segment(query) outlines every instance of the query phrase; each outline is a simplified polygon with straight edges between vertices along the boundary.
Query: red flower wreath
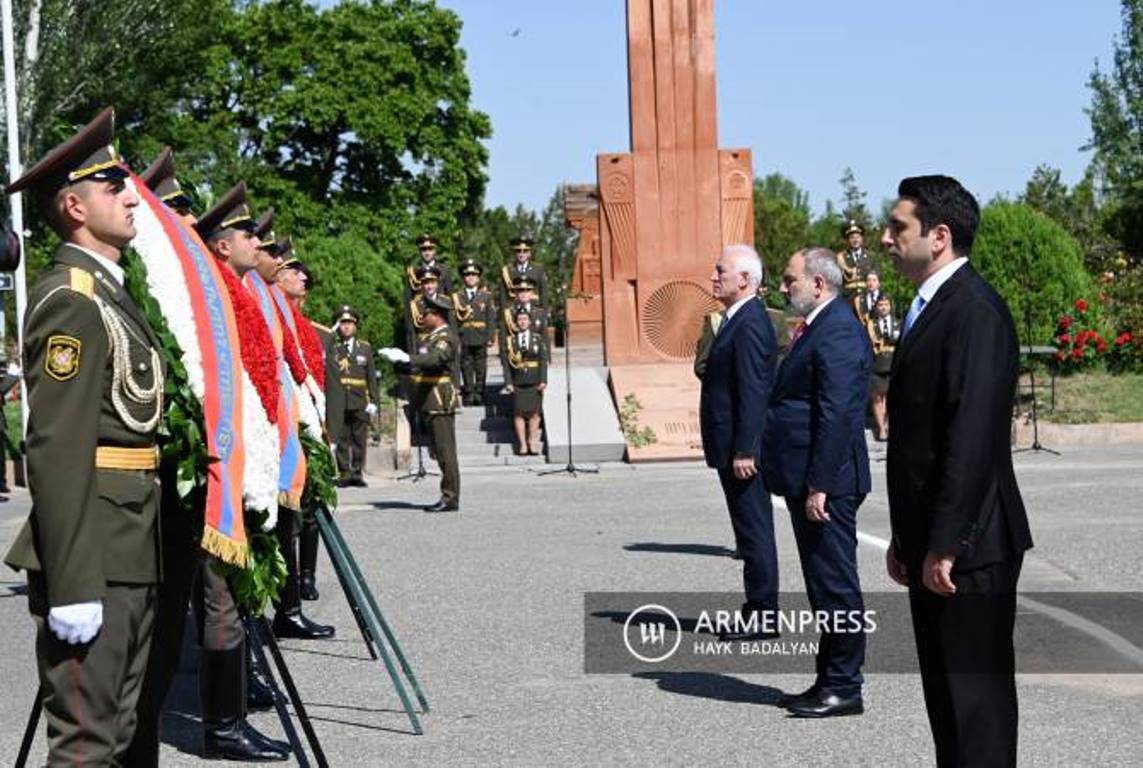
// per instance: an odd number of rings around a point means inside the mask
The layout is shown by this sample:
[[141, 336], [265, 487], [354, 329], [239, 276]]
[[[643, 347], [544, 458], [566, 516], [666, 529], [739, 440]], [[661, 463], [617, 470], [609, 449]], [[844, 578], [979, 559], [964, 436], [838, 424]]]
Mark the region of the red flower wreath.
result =
[[258, 394], [269, 423], [277, 424], [277, 406], [280, 395], [280, 386], [277, 370], [277, 360], [271, 337], [260, 310], [239, 279], [228, 266], [221, 264], [220, 268], [234, 308], [243, 364]]
[[291, 304], [291, 310], [298, 333], [301, 351], [307, 367], [320, 387], [324, 392], [325, 386], [324, 356], [320, 339], [309, 320], [305, 317], [295, 305]]

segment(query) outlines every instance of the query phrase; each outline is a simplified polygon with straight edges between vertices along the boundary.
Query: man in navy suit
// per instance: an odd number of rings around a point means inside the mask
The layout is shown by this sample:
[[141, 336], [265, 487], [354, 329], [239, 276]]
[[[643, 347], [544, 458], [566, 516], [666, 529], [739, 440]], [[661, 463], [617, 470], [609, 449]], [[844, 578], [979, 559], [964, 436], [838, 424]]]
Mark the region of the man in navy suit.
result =
[[[864, 611], [856, 562], [856, 512], [872, 485], [863, 426], [873, 356], [868, 336], [849, 306], [839, 297], [844, 279], [833, 251], [815, 247], [796, 252], [789, 260], [780, 288], [794, 314], [806, 318], [795, 333], [771, 391], [764, 435], [764, 472], [767, 488], [785, 498], [791, 518], [809, 600], [814, 611]], [[863, 713], [861, 665], [864, 659], [864, 633], [826, 629], [822, 634], [816, 664], [816, 679], [811, 689], [785, 700], [786, 709], [797, 717], [821, 717]], [[853, 629], [848, 625], [833, 629]]]
[[[738, 551], [742, 558], [746, 600], [743, 611], [744, 622], [751, 622], [751, 613], [777, 610], [778, 571], [770, 497], [760, 473], [765, 408], [773, 378], [777, 343], [767, 312], [755, 296], [762, 279], [762, 264], [754, 249], [746, 245], [726, 246], [710, 276], [714, 297], [726, 307], [725, 317], [714, 339], [702, 378], [700, 416], [704, 453], [708, 466], [717, 469], [729, 511]], [[770, 636], [753, 628], [743, 626], [721, 635], [724, 640], [740, 640]], [[756, 616], [760, 627], [764, 613]]]
[[908, 589], [925, 699], [939, 766], [1014, 766], [1017, 762], [1018, 711], [1013, 644], [1017, 584], [1025, 551], [1032, 546], [1029, 523], [1014, 472], [1010, 449], [1011, 416], [1018, 374], [1017, 334], [1007, 304], [968, 262], [980, 216], [978, 202], [954, 178], [933, 175], [903, 179], [881, 240], [899, 272], [917, 287], [895, 352], [890, 377], [888, 407], [891, 426], [886, 466], [893, 542], [887, 552], [888, 575]]

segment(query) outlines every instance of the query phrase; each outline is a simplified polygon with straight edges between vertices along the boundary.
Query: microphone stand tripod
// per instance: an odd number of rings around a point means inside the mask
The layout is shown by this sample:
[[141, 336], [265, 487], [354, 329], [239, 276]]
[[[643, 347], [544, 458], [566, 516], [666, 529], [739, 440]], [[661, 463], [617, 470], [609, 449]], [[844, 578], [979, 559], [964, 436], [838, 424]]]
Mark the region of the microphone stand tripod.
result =
[[566, 412], [568, 461], [565, 467], [537, 472], [538, 477], [556, 474], [565, 474], [575, 477], [580, 473], [598, 474], [600, 470], [596, 467], [577, 466], [573, 461], [572, 409], [572, 382], [570, 372], [570, 325], [568, 321], [566, 305], [567, 297], [566, 284], [563, 291], [565, 298], [565, 308], [562, 320], [564, 339], [564, 345], [566, 396]]
[[1033, 429], [1033, 441], [1031, 446], [1013, 450], [1013, 453], [1037, 452], [1045, 452], [1058, 456], [1062, 455], [1058, 451], [1045, 447], [1040, 443], [1038, 435], [1038, 410], [1036, 392], [1035, 367], [1031, 352], [1032, 328], [1032, 317], [1031, 294], [1030, 287], [1025, 278], [1025, 301], [1024, 314], [1027, 350], [1029, 361], [1029, 368], [1031, 399], [1031, 417]]

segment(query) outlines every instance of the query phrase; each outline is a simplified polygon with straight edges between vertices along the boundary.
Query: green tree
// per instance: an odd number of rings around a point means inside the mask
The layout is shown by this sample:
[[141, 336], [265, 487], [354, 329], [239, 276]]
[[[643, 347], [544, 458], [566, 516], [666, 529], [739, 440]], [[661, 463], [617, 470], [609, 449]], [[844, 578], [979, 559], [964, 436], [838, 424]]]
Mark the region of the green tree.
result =
[[1117, 244], [1104, 230], [1105, 215], [1096, 195], [1092, 169], [1088, 169], [1083, 179], [1070, 190], [1062, 180], [1060, 170], [1041, 164], [1035, 170], [1020, 200], [1061, 224], [1077, 241], [1083, 250], [1086, 268], [1094, 274], [1114, 269], [1119, 250]]
[[575, 255], [579, 234], [566, 225], [564, 213], [564, 186], [560, 185], [555, 190], [539, 216], [539, 223], [535, 236], [535, 259], [546, 271], [550, 295], [545, 300], [554, 317], [562, 320], [566, 298], [566, 290], [570, 290], [570, 282], [575, 263]]
[[839, 182], [843, 189], [843, 205], [841, 214], [844, 221], [854, 220], [869, 232], [872, 222], [872, 217], [865, 203], [867, 194], [858, 186], [854, 172], [851, 167], [846, 167]]
[[1113, 67], [1105, 74], [1097, 64], [1087, 83], [1092, 93], [1092, 104], [1086, 111], [1090, 119], [1092, 136], [1085, 148], [1093, 150], [1093, 165], [1103, 190], [1108, 196], [1107, 230], [1123, 244], [1132, 260], [1137, 262], [1143, 255], [1143, 0], [1121, 0], [1122, 31], [1114, 46]]
[[808, 194], [790, 179], [779, 173], [770, 173], [766, 177], [754, 179], [753, 191], [755, 243], [764, 263], [772, 301], [780, 301], [777, 291], [786, 262], [793, 252], [807, 245], [810, 240], [810, 212]]
[[[1024, 203], [992, 202], [982, 210], [981, 220], [972, 254], [973, 264], [1004, 298], [1014, 316], [1021, 343], [1050, 344], [1058, 316], [1069, 309], [1077, 298], [1084, 298], [1094, 303], [1095, 292], [1091, 278], [1085, 270], [1080, 246], [1061, 224]], [[1031, 305], [1033, 329], [1030, 339], [1025, 337], [1025, 308]]]

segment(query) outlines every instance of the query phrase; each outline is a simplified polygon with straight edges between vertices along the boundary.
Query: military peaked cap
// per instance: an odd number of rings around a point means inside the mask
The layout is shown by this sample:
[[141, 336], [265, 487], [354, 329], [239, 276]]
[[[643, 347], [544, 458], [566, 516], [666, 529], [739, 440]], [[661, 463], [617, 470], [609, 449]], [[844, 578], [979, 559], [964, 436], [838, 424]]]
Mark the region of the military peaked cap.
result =
[[419, 248], [428, 245], [435, 247], [439, 246], [439, 242], [436, 237], [428, 233], [421, 233], [416, 239], [416, 244]]
[[462, 275], [470, 275], [468, 274], [482, 275], [483, 269], [479, 263], [474, 258], [467, 258], [460, 264], [460, 271]]
[[8, 195], [28, 189], [39, 199], [44, 199], [66, 186], [81, 181], [110, 181], [121, 180], [129, 176], [129, 172], [112, 144], [114, 135], [114, 110], [109, 106], [72, 137], [54, 148], [20, 177], [5, 188]]
[[267, 250], [275, 251], [277, 242], [272, 226], [274, 217], [274, 207], [269, 207], [255, 220], [253, 232], [260, 242], [260, 247]]
[[536, 283], [529, 278], [520, 276], [513, 280], [513, 288], [515, 291], [528, 290], [536, 290]]
[[359, 314], [348, 304], [340, 306], [337, 312], [336, 322], [340, 322], [347, 319], [355, 322], [355, 323], [360, 321]]
[[173, 157], [173, 151], [170, 146], [165, 146], [158, 156], [140, 176], [143, 181], [148, 187], [161, 201], [174, 210], [181, 212], [190, 211], [193, 206], [193, 202], [190, 197], [181, 187], [175, 176], [175, 169]]
[[433, 312], [443, 315], [453, 309], [452, 304], [450, 300], [440, 294], [436, 294], [425, 299], [424, 311]]
[[228, 229], [238, 229], [253, 233], [256, 225], [246, 201], [246, 182], [240, 182], [230, 190], [208, 211], [201, 216], [195, 226], [200, 236], [206, 240]]
[[427, 280], [432, 281], [439, 281], [441, 274], [441, 270], [435, 265], [418, 265], [415, 271], [416, 276], [418, 280], [423, 281]]
[[864, 229], [855, 219], [849, 219], [842, 228], [842, 236], [845, 237], [854, 232], [864, 235]]
[[535, 241], [530, 237], [521, 235], [511, 239], [510, 244], [513, 250], [531, 250]]

